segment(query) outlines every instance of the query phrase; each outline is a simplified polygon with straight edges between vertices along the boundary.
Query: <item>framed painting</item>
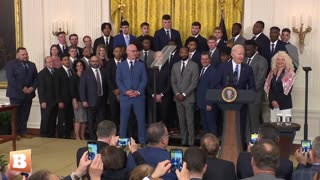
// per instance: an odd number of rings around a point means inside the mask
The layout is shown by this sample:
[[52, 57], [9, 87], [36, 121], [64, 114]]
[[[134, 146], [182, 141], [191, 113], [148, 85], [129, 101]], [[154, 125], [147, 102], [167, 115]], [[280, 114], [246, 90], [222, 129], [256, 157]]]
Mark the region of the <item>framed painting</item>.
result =
[[2, 28], [0, 28], [0, 88], [4, 89], [7, 88], [7, 80], [5, 70], [5, 66], [7, 62], [15, 58], [16, 54], [16, 48], [22, 46], [22, 37], [21, 6], [21, 0], [1, 0], [0, 13], [0, 20]]

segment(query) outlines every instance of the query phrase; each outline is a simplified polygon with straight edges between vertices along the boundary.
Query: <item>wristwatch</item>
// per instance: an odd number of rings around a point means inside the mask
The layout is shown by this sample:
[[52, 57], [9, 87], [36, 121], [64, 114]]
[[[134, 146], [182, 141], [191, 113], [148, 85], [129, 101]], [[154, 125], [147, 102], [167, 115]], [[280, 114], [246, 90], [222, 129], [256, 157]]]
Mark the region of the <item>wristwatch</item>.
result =
[[72, 180], [79, 180], [80, 178], [78, 175], [77, 176], [75, 172], [72, 172], [71, 177]]

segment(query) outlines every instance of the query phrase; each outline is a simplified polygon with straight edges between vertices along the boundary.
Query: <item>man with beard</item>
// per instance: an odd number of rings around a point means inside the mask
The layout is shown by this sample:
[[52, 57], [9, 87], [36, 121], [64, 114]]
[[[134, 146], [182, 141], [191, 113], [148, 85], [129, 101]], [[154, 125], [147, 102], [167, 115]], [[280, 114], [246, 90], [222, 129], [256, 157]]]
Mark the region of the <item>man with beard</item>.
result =
[[231, 41], [234, 45], [239, 44], [244, 46], [245, 44], [246, 39], [239, 33], [241, 33], [242, 25], [239, 23], [234, 23], [232, 27], [232, 38], [228, 41]]

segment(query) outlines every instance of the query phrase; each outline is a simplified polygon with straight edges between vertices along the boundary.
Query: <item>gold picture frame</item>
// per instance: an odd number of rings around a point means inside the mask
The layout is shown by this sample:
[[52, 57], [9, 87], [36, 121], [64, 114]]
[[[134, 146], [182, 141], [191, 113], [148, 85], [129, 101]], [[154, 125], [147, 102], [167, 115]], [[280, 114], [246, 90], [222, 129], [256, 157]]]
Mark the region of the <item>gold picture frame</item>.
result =
[[[9, 0], [14, 3], [13, 4], [14, 19], [15, 37], [15, 48], [22, 46], [22, 26], [21, 9], [21, 0], [15, 0], [13, 1]], [[0, 81], [0, 89], [6, 89], [7, 87], [7, 81]]]

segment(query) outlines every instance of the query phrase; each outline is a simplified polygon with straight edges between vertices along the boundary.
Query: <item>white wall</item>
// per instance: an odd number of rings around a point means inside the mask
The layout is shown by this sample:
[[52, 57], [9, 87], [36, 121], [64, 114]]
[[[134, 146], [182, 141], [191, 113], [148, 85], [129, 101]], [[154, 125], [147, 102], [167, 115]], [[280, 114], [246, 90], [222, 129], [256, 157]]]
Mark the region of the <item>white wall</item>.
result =
[[[22, 0], [23, 45], [29, 50], [30, 60], [37, 64], [38, 69], [42, 69], [43, 63], [43, 57], [49, 54], [49, 48], [51, 44], [56, 43], [56, 38], [52, 34], [52, 23], [58, 20], [63, 20], [69, 23], [70, 33], [78, 33], [80, 45], [82, 45], [82, 36], [89, 35], [94, 39], [100, 36], [100, 26], [102, 22], [110, 20], [110, 0], [47, 0], [31, 0], [33, 1]], [[320, 32], [318, 31], [320, 24], [320, 20], [317, 15], [317, 12], [320, 8], [320, 1], [316, 0], [245, 0], [244, 7], [244, 36], [248, 38], [252, 38], [252, 27], [256, 20], [260, 20], [264, 21], [266, 26], [264, 31], [268, 36], [270, 27], [274, 25], [282, 28], [287, 27], [292, 28], [292, 16], [297, 16], [297, 22], [299, 22], [299, 16], [303, 14], [305, 23], [307, 23], [308, 16], [312, 16], [312, 32], [306, 35], [304, 53], [300, 55], [300, 63], [304, 66], [311, 66], [312, 68], [309, 85], [309, 139], [313, 139], [315, 136], [319, 135], [320, 127], [319, 121], [320, 117], [319, 93], [320, 85], [317, 80], [320, 75], [319, 69], [320, 63], [319, 59], [320, 55], [320, 51], [317, 51], [317, 43], [320, 38]], [[298, 78], [294, 86], [293, 93], [293, 101], [294, 105], [293, 112], [293, 121], [302, 125], [301, 130], [297, 133], [295, 143], [299, 143], [303, 136], [304, 106], [304, 92], [305, 78], [303, 70], [298, 70]], [[38, 98], [35, 97], [28, 125], [29, 128], [39, 128], [40, 124], [40, 110]], [[0, 90], [0, 102], [8, 101], [5, 95], [5, 90]], [[290, 41], [296, 46], [298, 41], [297, 35], [293, 33]]]
[[[245, 0], [244, 9], [244, 27], [243, 29], [245, 37], [250, 38], [253, 36], [252, 31], [253, 24], [258, 20], [264, 21], [265, 25], [264, 33], [269, 37], [269, 28], [272, 26], [277, 26], [281, 29], [287, 27], [292, 29], [293, 16], [296, 16], [296, 23], [300, 22], [300, 15], [302, 15], [304, 24], [308, 24], [308, 16], [312, 16], [312, 31], [306, 35], [305, 42], [305, 48], [303, 54], [300, 54], [300, 64], [303, 66], [311, 66], [312, 70], [310, 74], [309, 83], [309, 139], [314, 139], [314, 137], [319, 135], [320, 130], [320, 126], [319, 122], [320, 118], [320, 97], [319, 93], [320, 85], [318, 82], [320, 75], [320, 61], [319, 63], [320, 52], [317, 46], [320, 36], [319, 27], [320, 29], [320, 20], [318, 17], [318, 12], [320, 8], [320, 1], [316, 0], [303, 0], [305, 1], [297, 0]], [[303, 139], [303, 134], [305, 95], [305, 73], [301, 68], [298, 72], [298, 77], [293, 89], [293, 122], [301, 124], [301, 129], [296, 136], [295, 143], [300, 143], [300, 140]], [[297, 46], [298, 46], [298, 34], [292, 33], [290, 42]]]

